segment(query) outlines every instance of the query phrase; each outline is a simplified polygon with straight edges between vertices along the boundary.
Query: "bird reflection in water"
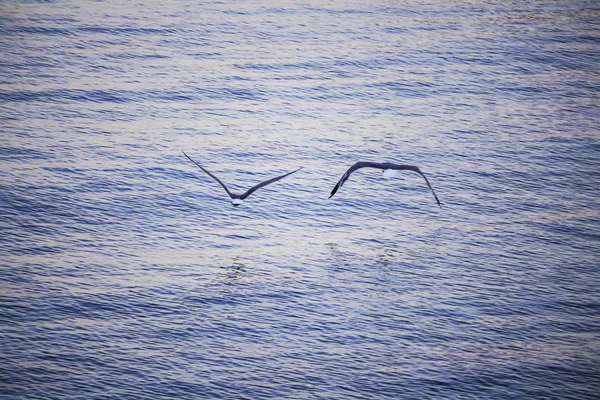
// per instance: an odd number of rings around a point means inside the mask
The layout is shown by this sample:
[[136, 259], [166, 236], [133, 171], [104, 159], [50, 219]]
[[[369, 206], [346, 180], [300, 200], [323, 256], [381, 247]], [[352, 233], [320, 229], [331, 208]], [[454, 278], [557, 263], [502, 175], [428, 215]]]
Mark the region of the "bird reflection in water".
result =
[[233, 258], [231, 266], [221, 267], [226, 270], [225, 276], [230, 280], [230, 283], [237, 281], [242, 278], [242, 277], [247, 271], [244, 263], [240, 261], [240, 256], [238, 255]]

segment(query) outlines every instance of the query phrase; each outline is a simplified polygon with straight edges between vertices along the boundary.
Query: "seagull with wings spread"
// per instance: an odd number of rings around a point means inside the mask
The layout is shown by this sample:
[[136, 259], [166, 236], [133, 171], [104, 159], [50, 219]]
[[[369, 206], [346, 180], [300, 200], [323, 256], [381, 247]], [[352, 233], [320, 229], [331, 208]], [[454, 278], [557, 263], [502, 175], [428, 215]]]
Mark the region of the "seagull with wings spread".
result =
[[211, 173], [195, 161], [189, 157], [186, 153], [182, 151], [185, 156], [191, 161], [195, 164], [203, 171], [220, 184], [230, 197], [232, 205], [236, 206], [236, 207], [242, 204], [244, 200], [257, 190], [265, 186], [275, 182], [302, 169], [301, 167], [293, 171], [277, 177], [268, 180], [258, 184], [249, 189], [243, 194], [236, 194], [231, 192], [224, 183]]
[[433, 194], [439, 207], [441, 208], [441, 204], [436, 194], [424, 173], [416, 166], [395, 164], [387, 162], [386, 163], [366, 162], [357, 162], [349, 168], [335, 186], [331, 192], [329, 198], [333, 197], [338, 190], [349, 178], [352, 173], [357, 170], [363, 168], [375, 168], [383, 170], [383, 176], [387, 179], [395, 177], [398, 173], [398, 171], [404, 170], [408, 170], [416, 172], [424, 178], [427, 185]]

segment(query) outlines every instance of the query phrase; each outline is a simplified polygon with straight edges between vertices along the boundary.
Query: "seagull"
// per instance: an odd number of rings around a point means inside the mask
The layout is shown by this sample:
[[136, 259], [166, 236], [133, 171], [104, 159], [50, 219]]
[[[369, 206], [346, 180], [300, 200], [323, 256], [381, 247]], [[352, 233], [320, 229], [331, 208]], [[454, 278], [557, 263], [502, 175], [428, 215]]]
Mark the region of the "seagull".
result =
[[207, 170], [199, 164], [190, 158], [186, 153], [182, 151], [185, 156], [207, 174], [220, 184], [230, 197], [232, 205], [236, 207], [242, 204], [245, 199], [253, 193], [260, 188], [284, 178], [285, 177], [292, 174], [303, 168], [303, 166], [293, 171], [288, 173], [268, 180], [258, 184], [254, 186], [241, 195], [235, 194], [230, 191], [225, 184], [214, 175]]
[[427, 185], [432, 192], [440, 208], [441, 208], [441, 204], [427, 178], [418, 167], [409, 165], [402, 165], [386, 162], [387, 163], [365, 162], [357, 162], [347, 170], [332, 190], [329, 198], [333, 197], [338, 190], [348, 179], [353, 172], [361, 168], [369, 167], [370, 168], [375, 168], [383, 170], [383, 175], [386, 179], [390, 179], [396, 176], [399, 170], [408, 170], [413, 171], [419, 174], [424, 178]]

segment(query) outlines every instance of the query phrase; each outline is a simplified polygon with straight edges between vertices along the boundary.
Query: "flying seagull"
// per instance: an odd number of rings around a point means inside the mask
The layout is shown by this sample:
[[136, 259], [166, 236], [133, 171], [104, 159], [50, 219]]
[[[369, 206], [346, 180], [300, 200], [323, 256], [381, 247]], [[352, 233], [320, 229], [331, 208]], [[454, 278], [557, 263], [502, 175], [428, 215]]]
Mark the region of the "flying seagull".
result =
[[397, 171], [402, 170], [408, 170], [413, 171], [419, 174], [424, 178], [427, 185], [432, 192], [440, 208], [441, 208], [441, 204], [427, 178], [418, 167], [409, 165], [402, 165], [391, 163], [357, 162], [347, 170], [332, 190], [329, 198], [333, 197], [338, 190], [348, 179], [353, 172], [361, 168], [367, 167], [380, 169], [384, 171], [383, 175], [387, 180], [397, 175]]
[[241, 195], [235, 194], [230, 191], [225, 184], [214, 175], [207, 170], [199, 164], [190, 158], [186, 153], [182, 151], [185, 156], [202, 170], [220, 184], [230, 197], [232, 205], [237, 206], [241, 205], [245, 199], [253, 193], [260, 188], [282, 179], [287, 176], [303, 168], [303, 166], [293, 171], [288, 173], [268, 180], [258, 184], [254, 186]]

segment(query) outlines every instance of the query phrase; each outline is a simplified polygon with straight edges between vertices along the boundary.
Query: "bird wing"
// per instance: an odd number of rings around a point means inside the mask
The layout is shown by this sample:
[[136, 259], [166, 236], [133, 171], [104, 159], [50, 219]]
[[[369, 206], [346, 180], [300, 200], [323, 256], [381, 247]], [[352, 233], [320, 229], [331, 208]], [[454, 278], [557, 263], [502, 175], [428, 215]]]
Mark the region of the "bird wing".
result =
[[195, 164], [203, 171], [211, 177], [221, 185], [230, 197], [230, 198], [234, 198], [234, 196], [229, 190], [224, 183], [211, 173], [199, 164], [190, 158], [186, 153], [182, 151], [185, 156], [191, 161]]
[[358, 169], [365, 167], [369, 167], [383, 169], [384, 164], [380, 163], [370, 162], [357, 162], [349, 168], [335, 186], [331, 192], [329, 198], [333, 197], [338, 190], [348, 179], [352, 173]]
[[245, 199], [253, 193], [260, 188], [270, 184], [284, 178], [285, 177], [294, 173], [303, 168], [304, 167], [301, 167], [293, 171], [277, 177], [268, 180], [258, 184], [254, 186], [248, 190], [243, 194], [239, 198], [243, 200]]
[[398, 170], [408, 170], [413, 171], [421, 175], [424, 179], [427, 185], [432, 192], [434, 196], [439, 207], [441, 208], [441, 203], [438, 198], [435, 192], [430, 183], [425, 175], [417, 166], [405, 165], [389, 164], [389, 168], [391, 169]]

